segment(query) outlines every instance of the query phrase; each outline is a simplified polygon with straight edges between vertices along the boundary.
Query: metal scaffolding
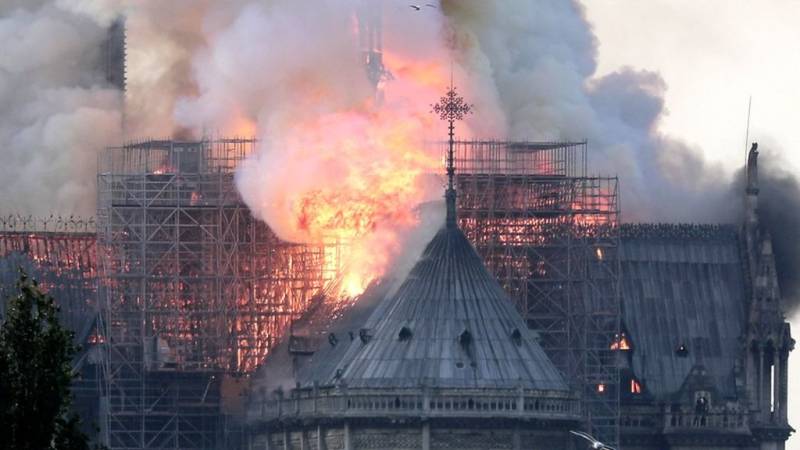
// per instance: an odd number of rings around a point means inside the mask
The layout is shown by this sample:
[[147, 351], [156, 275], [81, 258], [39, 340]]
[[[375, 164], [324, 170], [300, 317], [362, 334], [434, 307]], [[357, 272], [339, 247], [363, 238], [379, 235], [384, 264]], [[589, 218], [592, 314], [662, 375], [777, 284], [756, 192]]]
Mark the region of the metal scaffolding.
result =
[[105, 292], [103, 301], [107, 347], [103, 400], [106, 416], [103, 432], [111, 449], [158, 448], [212, 449], [220, 443], [222, 393], [232, 378], [254, 371], [294, 317], [298, 316], [323, 285], [324, 248], [280, 241], [265, 224], [253, 217], [240, 198], [234, 184], [234, 167], [254, 149], [254, 140], [230, 139], [198, 142], [146, 141], [109, 149], [100, 158], [98, 179], [99, 203], [97, 225]]
[[616, 356], [612, 347], [620, 328], [619, 218], [617, 178], [586, 177], [586, 143], [526, 143], [472, 141], [455, 143], [459, 221], [461, 227], [512, 298], [532, 329], [540, 334], [542, 346], [573, 386], [582, 392], [587, 421], [592, 433], [605, 442], [618, 443], [619, 391], [619, 376]]

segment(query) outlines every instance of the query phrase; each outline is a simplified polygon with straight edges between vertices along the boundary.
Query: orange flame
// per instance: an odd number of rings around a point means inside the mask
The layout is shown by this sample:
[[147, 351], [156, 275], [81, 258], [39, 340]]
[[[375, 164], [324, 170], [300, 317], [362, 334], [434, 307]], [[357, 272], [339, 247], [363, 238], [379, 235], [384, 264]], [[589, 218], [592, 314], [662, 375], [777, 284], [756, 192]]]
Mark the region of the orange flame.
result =
[[412, 210], [425, 198], [420, 176], [438, 167], [438, 159], [426, 156], [418, 135], [421, 122], [413, 117], [395, 117], [391, 114], [374, 114], [358, 112], [326, 116], [320, 120], [296, 125], [295, 132], [305, 137], [313, 136], [322, 157], [322, 163], [316, 175], [321, 180], [300, 192], [286, 192], [288, 217], [282, 220], [288, 224], [292, 239], [321, 243], [335, 243], [339, 245], [338, 269], [342, 272], [341, 290], [344, 295], [353, 296], [362, 292], [371, 280], [383, 274], [400, 245], [399, 236], [418, 222]]
[[[361, 293], [372, 280], [384, 274], [402, 246], [401, 237], [419, 222], [414, 212], [417, 205], [432, 198], [423, 185], [423, 175], [441, 171], [441, 160], [436, 149], [425, 147], [424, 140], [433, 138], [429, 131], [438, 121], [430, 112], [430, 106], [449, 82], [448, 73], [436, 64], [403, 57], [398, 54], [385, 57], [386, 68], [396, 76], [378, 102], [370, 95], [355, 102], [350, 106], [312, 114], [297, 115], [271, 126], [272, 130], [261, 130], [264, 135], [262, 153], [273, 159], [264, 167], [250, 170], [249, 179], [256, 178], [258, 195], [247, 199], [248, 203], [261, 213], [278, 235], [287, 240], [336, 246], [336, 250], [328, 253], [336, 258], [326, 260], [328, 273], [339, 273], [340, 294], [352, 297]], [[325, 87], [305, 90], [312, 97]]]
[[627, 337], [625, 333], [620, 334], [622, 335], [616, 335], [614, 340], [610, 346], [610, 350], [616, 351], [618, 350], [623, 351], [627, 351], [631, 349], [631, 347]]

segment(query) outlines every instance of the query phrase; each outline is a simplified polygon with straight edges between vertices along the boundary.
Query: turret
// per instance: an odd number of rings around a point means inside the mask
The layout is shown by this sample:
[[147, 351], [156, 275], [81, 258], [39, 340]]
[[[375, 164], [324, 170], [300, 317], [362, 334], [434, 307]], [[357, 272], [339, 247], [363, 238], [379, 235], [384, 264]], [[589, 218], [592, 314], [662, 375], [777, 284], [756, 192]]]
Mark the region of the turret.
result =
[[790, 331], [781, 311], [781, 297], [776, 270], [772, 242], [768, 230], [761, 228], [758, 218], [758, 198], [759, 192], [758, 169], [758, 145], [753, 143], [747, 158], [745, 200], [744, 235], [749, 275], [748, 280], [750, 296], [747, 331], [744, 349], [748, 397], [750, 408], [750, 425], [753, 432], [763, 442], [780, 445], [785, 441], [791, 429], [788, 425], [787, 410], [788, 384], [788, 356], [793, 347]]
[[119, 17], [109, 26], [106, 32], [106, 37], [102, 46], [102, 60], [100, 61], [105, 79], [109, 84], [123, 92], [126, 90], [126, 27], [124, 17]]

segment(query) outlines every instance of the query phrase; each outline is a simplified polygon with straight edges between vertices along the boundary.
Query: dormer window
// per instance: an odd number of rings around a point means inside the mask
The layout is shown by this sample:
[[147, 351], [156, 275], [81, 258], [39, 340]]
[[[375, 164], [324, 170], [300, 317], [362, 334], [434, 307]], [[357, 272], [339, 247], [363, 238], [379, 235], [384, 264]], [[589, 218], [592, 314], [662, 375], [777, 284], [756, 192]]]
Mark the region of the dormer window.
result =
[[463, 348], [468, 349], [472, 342], [472, 337], [471, 333], [467, 330], [464, 330], [459, 336], [459, 343]]
[[362, 344], [366, 344], [370, 341], [372, 337], [367, 329], [363, 328], [359, 330], [359, 337], [362, 343]]
[[522, 342], [522, 335], [519, 329], [515, 328], [512, 332], [510, 336], [513, 343], [517, 346], [521, 346]]
[[413, 335], [412, 331], [409, 328], [404, 326], [404, 328], [403, 326], [398, 334], [398, 340], [402, 342], [410, 340]]

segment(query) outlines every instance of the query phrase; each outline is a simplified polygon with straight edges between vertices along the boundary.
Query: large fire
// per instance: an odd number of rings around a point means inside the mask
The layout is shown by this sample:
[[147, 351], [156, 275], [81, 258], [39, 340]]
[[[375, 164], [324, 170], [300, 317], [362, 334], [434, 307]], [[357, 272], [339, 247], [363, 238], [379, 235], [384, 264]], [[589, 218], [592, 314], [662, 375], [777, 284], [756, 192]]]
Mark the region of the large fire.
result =
[[354, 89], [346, 95], [359, 97], [340, 104], [340, 93], [331, 92], [331, 86], [313, 86], [314, 77], [299, 77], [305, 85], [298, 104], [319, 106], [290, 117], [259, 124], [262, 145], [256, 161], [247, 161], [240, 170], [239, 185], [248, 204], [267, 221], [279, 236], [290, 241], [323, 244], [329, 247], [328, 273], [338, 273], [336, 285], [342, 295], [353, 297], [363, 292], [372, 280], [384, 274], [392, 260], [402, 249], [402, 236], [419, 222], [414, 212], [419, 203], [441, 196], [441, 192], [427, 192], [423, 182], [425, 175], [442, 171], [442, 161], [437, 149], [425, 145], [426, 140], [442, 138], [437, 118], [430, 113], [430, 104], [438, 98], [450, 82], [450, 71], [445, 58], [425, 58], [398, 51], [384, 54], [383, 63], [392, 80], [380, 83], [379, 92], [369, 89]]
[[288, 163], [299, 173], [286, 173], [292, 177], [308, 177], [301, 182], [274, 187], [268, 198], [282, 215], [272, 218], [271, 226], [277, 227], [278, 233], [290, 240], [328, 244], [337, 247], [337, 257], [334, 261], [341, 276], [340, 289], [343, 294], [353, 296], [362, 292], [371, 280], [383, 274], [392, 258], [400, 249], [400, 236], [416, 224], [415, 206], [425, 200], [425, 190], [422, 185], [422, 175], [438, 170], [441, 160], [425, 152], [422, 127], [431, 119], [397, 114], [390, 111], [356, 110], [325, 115], [293, 126], [287, 138], [282, 140], [285, 149], [297, 159]]

